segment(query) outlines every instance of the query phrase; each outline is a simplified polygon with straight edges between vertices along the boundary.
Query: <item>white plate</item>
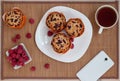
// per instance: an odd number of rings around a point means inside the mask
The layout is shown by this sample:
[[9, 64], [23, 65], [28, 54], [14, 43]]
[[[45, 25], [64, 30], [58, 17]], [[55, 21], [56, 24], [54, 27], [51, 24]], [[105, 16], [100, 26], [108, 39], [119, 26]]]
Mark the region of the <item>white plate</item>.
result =
[[[50, 57], [58, 61], [64, 62], [68, 63], [73, 62], [81, 58], [85, 53], [88, 48], [91, 41], [92, 35], [92, 26], [89, 20], [85, 15], [78, 11], [68, 7], [61, 6], [58, 6], [54, 7], [48, 10], [43, 17], [38, 25], [35, 36], [35, 41], [38, 47], [43, 53], [49, 57]], [[55, 11], [63, 13], [65, 15], [66, 19], [67, 20], [71, 18], [80, 18], [83, 22], [85, 26], [85, 30], [83, 34], [79, 37], [75, 38], [73, 44], [74, 42], [74, 48], [69, 50], [69, 51], [64, 54], [59, 54], [54, 51], [51, 45], [51, 43], [52, 37], [47, 36], [47, 33], [49, 29], [48, 28], [46, 25], [46, 18], [50, 12], [52, 12]]]

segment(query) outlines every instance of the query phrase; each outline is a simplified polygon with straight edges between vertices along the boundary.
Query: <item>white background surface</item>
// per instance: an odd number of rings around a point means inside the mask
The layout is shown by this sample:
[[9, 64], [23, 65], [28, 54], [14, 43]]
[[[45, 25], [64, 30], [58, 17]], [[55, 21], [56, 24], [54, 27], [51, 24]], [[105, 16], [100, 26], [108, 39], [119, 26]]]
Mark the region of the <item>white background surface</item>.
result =
[[[119, 1], [119, 11], [120, 11], [120, 0], [2, 0], [2, 1], [63, 1], [64, 2], [64, 1], [71, 1], [72, 3], [73, 1], [75, 2], [75, 1], [82, 1], [82, 2], [85, 2], [85, 1], [91, 1], [92, 2], [92, 1], [97, 1], [97, 2], [108, 2], [109, 1], [109, 2], [112, 2], [112, 1]], [[0, 81], [81, 81], [77, 79], [60, 79], [60, 80], [57, 79], [47, 79], [47, 80], [44, 79], [13, 79], [13, 80], [12, 79], [0, 80]], [[1, 38], [1, 18], [0, 18], [0, 54], [1, 54], [1, 39], [3, 39]], [[116, 79], [105, 79], [100, 81], [120, 81], [120, 79], [118, 79], [116, 80]], [[0, 0], [0, 17], [1, 17], [1, 0]], [[1, 55], [0, 55], [0, 68], [1, 68]], [[120, 32], [119, 32], [119, 40], [120, 40]], [[0, 78], [1, 78], [1, 70], [0, 70]], [[119, 77], [120, 77], [120, 70], [119, 70]], [[120, 13], [119, 13], [119, 19], [120, 19]], [[120, 21], [118, 22], [120, 26]], [[119, 43], [119, 47], [120, 47], [120, 43]], [[119, 63], [120, 63], [120, 59], [119, 59]], [[120, 51], [119, 51], [119, 54], [120, 54]], [[119, 49], [120, 50], [120, 49]], [[119, 64], [120, 65], [120, 64]]]

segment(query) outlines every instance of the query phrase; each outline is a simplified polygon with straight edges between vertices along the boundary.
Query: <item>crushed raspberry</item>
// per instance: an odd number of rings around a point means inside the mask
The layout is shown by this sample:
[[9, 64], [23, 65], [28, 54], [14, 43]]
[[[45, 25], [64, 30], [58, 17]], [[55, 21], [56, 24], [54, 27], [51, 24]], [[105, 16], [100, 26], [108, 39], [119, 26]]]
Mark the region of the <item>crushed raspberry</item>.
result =
[[12, 38], [12, 40], [15, 44], [17, 41], [17, 39], [16, 38]]
[[49, 31], [47, 33], [48, 36], [52, 36], [53, 34], [53, 32]]
[[70, 41], [73, 42], [74, 40], [74, 38], [70, 38]]
[[20, 34], [18, 34], [14, 37], [17, 39], [20, 39], [21, 38]]
[[30, 18], [29, 21], [30, 24], [34, 24], [34, 19], [32, 18]]
[[47, 62], [44, 66], [47, 70], [50, 66]]
[[31, 35], [31, 34], [32, 33], [27, 33], [26, 36], [29, 40], [32, 36]]
[[35, 71], [36, 69], [36, 67], [35, 66], [31, 66], [30, 69], [31, 71]]
[[71, 45], [71, 49], [73, 49], [74, 48], [74, 44], [72, 43]]

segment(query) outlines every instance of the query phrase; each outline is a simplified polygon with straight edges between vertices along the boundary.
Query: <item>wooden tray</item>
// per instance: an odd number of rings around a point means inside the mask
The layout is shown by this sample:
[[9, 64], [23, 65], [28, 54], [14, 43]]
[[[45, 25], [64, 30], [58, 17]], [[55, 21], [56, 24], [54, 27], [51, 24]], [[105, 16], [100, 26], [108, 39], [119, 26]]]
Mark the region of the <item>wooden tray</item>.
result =
[[[119, 49], [118, 44], [118, 25], [115, 27], [108, 30], [104, 30], [102, 34], [100, 36], [98, 33], [98, 27], [95, 22], [94, 17], [95, 12], [98, 7], [106, 4], [114, 6], [117, 10], [118, 8], [118, 2], [103, 2], [99, 3], [95, 2], [63, 2], [49, 2], [51, 3], [45, 2], [12, 2], [14, 3], [8, 2], [2, 2], [2, 14], [6, 11], [10, 10], [13, 7], [20, 7], [24, 13], [27, 17], [27, 21], [25, 27], [19, 30], [20, 29], [12, 29], [8, 28], [5, 24], [2, 24], [2, 74], [2, 79], [15, 78], [35, 78], [48, 79], [52, 78], [61, 79], [76, 79], [76, 73], [92, 59], [100, 50], [104, 50], [113, 60], [115, 63], [115, 64], [108, 72], [104, 74], [101, 78], [113, 78], [117, 79], [118, 77], [118, 57], [119, 59], [118, 54]], [[34, 38], [36, 29], [38, 24], [42, 17], [48, 9], [52, 8], [50, 7], [58, 6], [58, 5], [62, 6], [66, 6], [71, 7], [81, 12], [87, 16], [90, 20], [93, 26], [93, 37], [90, 45], [84, 56], [82, 58], [75, 62], [71, 63], [68, 64], [56, 61], [50, 58], [45, 55], [37, 48]], [[33, 60], [28, 64], [21, 68], [17, 70], [14, 70], [8, 62], [6, 58], [5, 52], [12, 47], [20, 43], [22, 43], [21, 42], [25, 44]], [[11, 38], [15, 36], [16, 34], [20, 34], [21, 35], [21, 39], [16, 43], [11, 42]], [[26, 32], [27, 34], [29, 31], [32, 35], [32, 37], [31, 39], [27, 39], [25, 36]], [[35, 20], [35, 22], [32, 26], [28, 21], [29, 18], [34, 18]], [[49, 69], [45, 69], [44, 66], [45, 63], [49, 63], [50, 64], [50, 68]], [[36, 67], [36, 71], [30, 71], [30, 67], [32, 66], [34, 66]]]

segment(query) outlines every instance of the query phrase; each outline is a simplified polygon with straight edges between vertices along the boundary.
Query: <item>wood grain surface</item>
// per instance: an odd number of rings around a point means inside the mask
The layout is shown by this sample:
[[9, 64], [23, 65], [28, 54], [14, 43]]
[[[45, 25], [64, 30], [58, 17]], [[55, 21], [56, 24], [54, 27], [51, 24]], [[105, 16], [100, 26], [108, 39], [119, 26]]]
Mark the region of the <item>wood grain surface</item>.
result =
[[[118, 34], [118, 25], [110, 29], [106, 30], [105, 29], [101, 35], [98, 34], [98, 30], [99, 28], [96, 24], [94, 19], [94, 15], [97, 8], [102, 5], [107, 4], [114, 6], [117, 10], [117, 2], [105, 3], [93, 3], [95, 2], [87, 3], [83, 3], [85, 2], [80, 3], [79, 1], [79, 3], [73, 2], [75, 3], [70, 3], [64, 2], [66, 3], [58, 2], [60, 3], [55, 2], [51, 3], [43, 2], [33, 3], [35, 2], [16, 2], [12, 3], [8, 2], [2, 2], [2, 13], [9, 10], [13, 7], [20, 7], [21, 9], [27, 17], [27, 21], [23, 29], [13, 29], [9, 28], [4, 24], [2, 23], [2, 67], [2, 77], [3, 79], [10, 78], [43, 78], [45, 79], [50, 78], [54, 78], [58, 79], [59, 78], [63, 79], [64, 78], [69, 79], [73, 79], [77, 78], [76, 75], [76, 73], [92, 59], [100, 50], [104, 50], [112, 59], [115, 63], [115, 65], [107, 72], [101, 77], [104, 78], [118, 78]], [[59, 6], [57, 5], [63, 6], [67, 6], [75, 9], [81, 12], [87, 16], [91, 22], [93, 26], [93, 37], [89, 47], [85, 54], [82, 58], [75, 62], [71, 63], [68, 64], [56, 61], [50, 58], [45, 55], [37, 48], [34, 37], [37, 26], [42, 17], [48, 9], [52, 8], [50, 7]], [[9, 63], [6, 58], [5, 52], [12, 47], [22, 42], [23, 42], [26, 46], [33, 60], [28, 64], [21, 68], [17, 70], [14, 70]], [[21, 39], [16, 43], [11, 42], [11, 38], [15, 36], [16, 34], [20, 34], [21, 35]], [[28, 21], [30, 17], [35, 19], [35, 23], [31, 25]], [[29, 31], [32, 35], [32, 37], [31, 39], [27, 39], [25, 36]], [[49, 69], [45, 69], [44, 66], [45, 63], [49, 63], [50, 64], [50, 68]], [[34, 66], [36, 67], [36, 71], [30, 71], [30, 67], [32, 66]], [[81, 45], [82, 46], [85, 44]]]

